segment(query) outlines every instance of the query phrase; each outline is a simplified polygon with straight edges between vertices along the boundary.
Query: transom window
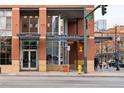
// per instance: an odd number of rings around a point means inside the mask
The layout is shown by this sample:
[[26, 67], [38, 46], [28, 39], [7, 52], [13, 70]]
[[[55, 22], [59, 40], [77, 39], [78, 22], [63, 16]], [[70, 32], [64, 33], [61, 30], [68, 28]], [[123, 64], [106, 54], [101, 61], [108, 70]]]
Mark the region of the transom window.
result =
[[37, 49], [37, 41], [33, 40], [26, 40], [22, 41], [22, 49]]

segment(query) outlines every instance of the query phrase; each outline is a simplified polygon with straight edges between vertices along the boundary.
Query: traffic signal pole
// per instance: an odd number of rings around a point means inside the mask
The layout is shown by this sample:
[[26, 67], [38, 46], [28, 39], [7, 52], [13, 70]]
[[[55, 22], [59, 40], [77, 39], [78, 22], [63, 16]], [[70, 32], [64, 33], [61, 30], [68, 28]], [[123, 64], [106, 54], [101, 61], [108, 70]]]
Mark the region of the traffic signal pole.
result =
[[85, 17], [86, 15], [86, 7], [84, 7], [84, 73], [87, 73], [87, 31], [86, 27], [87, 29], [86, 25], [87, 23], [85, 22], [87, 22]]
[[[102, 6], [103, 6], [103, 5], [98, 5], [97, 7], [93, 9], [90, 13], [86, 14], [86, 6], [84, 6], [84, 35], [83, 33], [84, 37], [84, 72], [86, 75], [87, 71], [87, 20], [88, 16], [95, 12], [95, 10], [96, 10]], [[107, 5], [104, 5], [105, 7], [101, 7], [103, 8], [107, 7], [106, 6]], [[103, 11], [102, 10], [102, 12], [103, 12]]]

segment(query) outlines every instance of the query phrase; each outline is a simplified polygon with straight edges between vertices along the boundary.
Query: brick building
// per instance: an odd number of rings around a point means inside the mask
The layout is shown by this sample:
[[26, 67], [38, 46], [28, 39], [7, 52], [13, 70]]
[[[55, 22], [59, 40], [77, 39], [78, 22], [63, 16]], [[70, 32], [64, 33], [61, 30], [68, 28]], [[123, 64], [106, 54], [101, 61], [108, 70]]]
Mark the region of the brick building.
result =
[[[49, 5], [50, 6], [40, 5], [29, 6], [23, 5], [12, 5], [14, 6], [8, 5], [10, 6], [4, 5], [6, 6], [0, 6], [0, 64], [1, 72], [4, 73], [10, 73], [24, 71], [37, 71], [41, 72], [52, 71], [61, 71], [63, 70], [63, 66], [66, 66], [70, 71], [72, 70], [76, 70], [79, 64], [83, 65], [83, 40], [79, 38], [84, 36], [83, 35], [83, 10], [84, 6], [82, 5], [71, 5], [67, 6], [63, 5], [59, 6]], [[88, 30], [87, 30], [89, 38], [88, 37], [87, 58], [87, 71], [89, 72], [93, 72], [94, 70], [94, 47], [95, 49], [94, 42], [94, 18], [88, 22]], [[91, 6], [86, 6], [87, 13], [93, 10], [94, 6], [90, 5]]]
[[[96, 42], [95, 46], [96, 48], [95, 53], [99, 58], [101, 63], [102, 62], [114, 62], [115, 60], [115, 46], [117, 47], [116, 49], [119, 53], [119, 59], [123, 64], [124, 62], [124, 26], [122, 25], [118, 26], [117, 25], [117, 29], [116, 27], [110, 28], [103, 32], [97, 32], [95, 33], [95, 37], [104, 37], [102, 38], [107, 37], [111, 37], [112, 39], [105, 40], [100, 42]], [[117, 38], [115, 41], [115, 37], [118, 38], [119, 36], [120, 40], [118, 42]]]

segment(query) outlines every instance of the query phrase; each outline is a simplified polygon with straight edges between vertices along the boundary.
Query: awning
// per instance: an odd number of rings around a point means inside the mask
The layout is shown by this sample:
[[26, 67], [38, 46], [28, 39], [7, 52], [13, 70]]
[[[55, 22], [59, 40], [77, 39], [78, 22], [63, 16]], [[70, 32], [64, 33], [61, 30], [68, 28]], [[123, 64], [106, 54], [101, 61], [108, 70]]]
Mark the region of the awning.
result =
[[112, 37], [95, 37], [95, 42], [97, 43], [105, 41], [112, 40]]
[[[84, 37], [79, 35], [49, 35], [48, 37], [47, 35], [47, 40], [61, 40], [59, 41], [64, 40], [80, 40], [82, 43], [84, 41]], [[95, 37], [94, 40], [95, 38], [95, 42], [99, 42], [103, 41], [112, 40], [112, 37]]]
[[82, 40], [83, 38], [83, 36], [75, 35], [49, 35], [51, 36], [47, 36], [47, 40]]
[[40, 36], [40, 34], [36, 33], [20, 33], [16, 35], [18, 36], [20, 40], [39, 40]]

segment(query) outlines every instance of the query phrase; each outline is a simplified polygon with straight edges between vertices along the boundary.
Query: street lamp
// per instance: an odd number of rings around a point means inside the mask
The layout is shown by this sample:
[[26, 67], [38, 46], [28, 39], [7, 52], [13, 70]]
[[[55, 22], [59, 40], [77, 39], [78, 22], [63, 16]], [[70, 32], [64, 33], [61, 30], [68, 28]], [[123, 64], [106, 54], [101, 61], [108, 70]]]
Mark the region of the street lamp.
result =
[[119, 62], [119, 46], [120, 38], [121, 37], [117, 36], [117, 25], [115, 28], [115, 59], [116, 67], [116, 71], [120, 71]]

